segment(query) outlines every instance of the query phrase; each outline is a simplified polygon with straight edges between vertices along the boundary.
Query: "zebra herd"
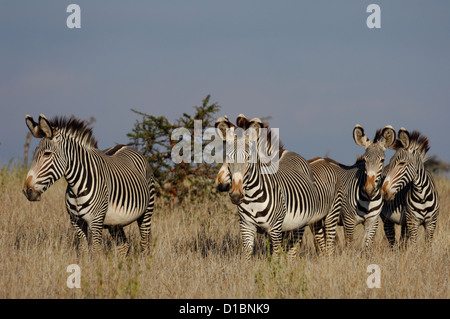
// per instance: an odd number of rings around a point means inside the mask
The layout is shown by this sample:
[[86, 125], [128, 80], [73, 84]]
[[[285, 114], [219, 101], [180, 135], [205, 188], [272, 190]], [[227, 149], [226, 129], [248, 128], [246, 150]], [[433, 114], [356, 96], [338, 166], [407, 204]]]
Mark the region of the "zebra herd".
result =
[[[400, 129], [397, 140], [395, 131], [390, 125], [377, 131], [372, 141], [366, 136], [362, 127], [357, 124], [353, 131], [353, 137], [356, 144], [365, 147], [365, 153], [351, 166], [343, 165], [329, 158], [317, 158], [307, 161], [299, 155], [281, 148], [279, 152], [279, 170], [270, 176], [262, 174], [264, 164], [247, 162], [238, 169], [234, 169], [239, 157], [237, 143], [231, 149], [215, 180], [219, 191], [229, 191], [232, 202], [238, 206], [242, 238], [245, 252], [249, 258], [252, 252], [255, 230], [259, 229], [268, 232], [272, 242], [274, 252], [278, 252], [281, 239], [281, 232], [295, 231], [294, 240], [300, 241], [306, 224], [312, 228], [320, 253], [332, 254], [337, 223], [343, 225], [346, 245], [352, 241], [355, 226], [363, 222], [365, 228], [364, 243], [366, 248], [370, 248], [372, 240], [378, 226], [379, 215], [383, 221], [385, 233], [391, 246], [395, 245], [394, 223], [402, 226], [402, 238], [406, 235], [414, 244], [416, 240], [418, 227], [423, 224], [426, 234], [426, 244], [431, 244], [439, 211], [439, 198], [431, 175], [424, 167], [424, 157], [429, 148], [428, 139], [415, 130], [411, 134], [404, 128]], [[216, 121], [216, 128], [221, 131], [224, 139], [226, 130], [236, 126], [245, 130], [252, 128], [260, 129], [265, 126], [258, 117], [248, 121], [242, 113], [233, 125], [226, 116]], [[388, 165], [384, 166], [386, 146], [397, 151]], [[239, 148], [242, 158], [249, 158], [250, 141], [247, 141], [247, 149]], [[240, 201], [235, 201], [236, 193], [240, 194]], [[264, 145], [256, 143], [258, 147], [269, 147]], [[289, 245], [294, 248], [298, 243]]]
[[[226, 146], [226, 157], [216, 178], [215, 185], [219, 191], [228, 192], [231, 202], [237, 206], [244, 255], [248, 258], [253, 254], [256, 232], [266, 232], [271, 240], [273, 255], [278, 256], [282, 248], [283, 238], [287, 239], [288, 257], [295, 258], [306, 226], [311, 228], [319, 254], [332, 255], [335, 249], [336, 226], [343, 225], [346, 245], [351, 243], [356, 225], [364, 224], [364, 247], [370, 248], [381, 217], [389, 244], [395, 246], [395, 224], [401, 225], [401, 237], [416, 243], [417, 231], [420, 225], [424, 226], [427, 245], [431, 245], [439, 209], [439, 198], [431, 175], [424, 167], [424, 157], [429, 148], [428, 139], [416, 131], [410, 133], [402, 127], [397, 134], [391, 126], [378, 130], [373, 140], [368, 139], [361, 126], [356, 125], [353, 131], [353, 138], [356, 144], [365, 148], [365, 153], [350, 167], [328, 158], [307, 159], [283, 148], [275, 131], [258, 118], [248, 119], [241, 113], [233, 125], [226, 116], [217, 119], [215, 126], [218, 134]], [[123, 227], [137, 220], [141, 237], [140, 245], [144, 252], [149, 250], [151, 221], [155, 197], [154, 177], [150, 166], [143, 155], [129, 147], [120, 145], [101, 151], [86, 124], [76, 119], [55, 118], [50, 121], [42, 113], [37, 123], [27, 114], [26, 123], [33, 136], [41, 139], [34, 153], [32, 164], [26, 178], [23, 191], [28, 200], [35, 201], [57, 180], [64, 176], [67, 181], [66, 206], [79, 243], [83, 247], [90, 240], [95, 251], [100, 248], [102, 228], [107, 228], [116, 240], [119, 252], [126, 255], [129, 247]], [[397, 151], [388, 165], [384, 165], [386, 147]], [[268, 162], [253, 154], [263, 152], [276, 162], [276, 169]], [[234, 129], [244, 131], [239, 138]], [[268, 132], [265, 139], [262, 132]]]

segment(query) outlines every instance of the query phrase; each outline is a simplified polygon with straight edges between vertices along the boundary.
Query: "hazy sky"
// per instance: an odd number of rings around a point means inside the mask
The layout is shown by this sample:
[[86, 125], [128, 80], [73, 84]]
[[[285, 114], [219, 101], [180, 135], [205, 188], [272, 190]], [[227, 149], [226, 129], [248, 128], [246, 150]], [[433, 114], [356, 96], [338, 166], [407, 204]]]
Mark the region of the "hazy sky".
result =
[[[126, 135], [140, 117], [131, 108], [154, 115], [163, 115], [173, 121], [184, 112], [191, 113], [207, 94], [223, 107], [218, 115], [228, 115], [233, 121], [240, 112], [251, 117], [273, 116], [270, 125], [278, 128], [285, 147], [308, 158], [327, 155], [349, 165], [364, 151], [351, 139], [354, 124], [361, 124], [371, 139], [376, 130], [390, 123], [397, 131], [400, 127], [419, 130], [430, 139], [431, 149], [429, 155], [435, 154], [450, 163], [449, 121], [450, 112], [450, 1], [436, 1], [255, 1], [169, 1], [55, 1], [42, 0], [37, 1], [2, 1], [0, 12], [0, 102], [1, 112], [0, 139], [0, 164], [5, 164], [12, 158], [21, 159], [26, 136], [25, 115], [74, 115], [85, 120], [95, 116], [94, 135], [102, 148], [129, 141]], [[81, 29], [68, 29], [66, 7], [73, 2], [81, 7]], [[366, 8], [372, 2], [381, 7], [381, 29], [368, 29]], [[34, 139], [30, 153], [37, 143]]]

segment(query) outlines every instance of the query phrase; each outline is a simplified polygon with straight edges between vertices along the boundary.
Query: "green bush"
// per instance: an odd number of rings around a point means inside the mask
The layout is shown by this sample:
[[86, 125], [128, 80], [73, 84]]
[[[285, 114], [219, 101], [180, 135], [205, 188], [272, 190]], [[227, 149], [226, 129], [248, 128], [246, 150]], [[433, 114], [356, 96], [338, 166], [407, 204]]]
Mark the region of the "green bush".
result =
[[[195, 112], [193, 115], [185, 113], [172, 123], [165, 116], [155, 116], [132, 109], [132, 111], [142, 116], [140, 120], [137, 120], [131, 133], [126, 134], [130, 140], [130, 145], [134, 147], [142, 153], [147, 158], [153, 169], [157, 184], [157, 188], [158, 195], [168, 198], [175, 198], [181, 202], [187, 198], [193, 200], [206, 199], [216, 195], [216, 191], [213, 187], [214, 179], [218, 169], [217, 164], [197, 163], [193, 163], [193, 160], [189, 163], [182, 162], [179, 164], [172, 163], [171, 154], [172, 147], [179, 141], [171, 140], [171, 135], [174, 129], [183, 127], [189, 130], [193, 137], [194, 124], [194, 120], [201, 120], [203, 128], [214, 126], [216, 114], [220, 109], [220, 106], [216, 103], [210, 103], [210, 94], [203, 99], [201, 106], [194, 106]], [[208, 142], [202, 142], [202, 150]], [[193, 159], [193, 152], [191, 152], [191, 159]], [[191, 139], [192, 145], [195, 139]]]

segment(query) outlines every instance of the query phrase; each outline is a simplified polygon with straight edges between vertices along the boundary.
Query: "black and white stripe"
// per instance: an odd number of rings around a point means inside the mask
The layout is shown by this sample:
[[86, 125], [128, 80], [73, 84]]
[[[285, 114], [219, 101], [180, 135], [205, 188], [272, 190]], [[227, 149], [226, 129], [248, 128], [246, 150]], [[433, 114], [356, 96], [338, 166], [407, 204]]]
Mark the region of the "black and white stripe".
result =
[[103, 151], [99, 150], [90, 130], [83, 122], [76, 119], [55, 118], [51, 121], [47, 120], [45, 116], [41, 115], [37, 124], [30, 116], [26, 116], [26, 123], [33, 135], [41, 140], [34, 153], [33, 161], [24, 186], [24, 192], [29, 200], [38, 200], [41, 194], [47, 190], [55, 181], [64, 176], [68, 184], [66, 195], [66, 205], [72, 224], [75, 228], [79, 240], [91, 239], [95, 251], [100, 247], [102, 230], [105, 226], [116, 239], [121, 253], [126, 253], [129, 246], [122, 227], [134, 222], [138, 222], [141, 235], [141, 246], [143, 250], [148, 250], [150, 243], [151, 216], [153, 212], [155, 193], [153, 175], [150, 165], [140, 153], [124, 145], [119, 145]]

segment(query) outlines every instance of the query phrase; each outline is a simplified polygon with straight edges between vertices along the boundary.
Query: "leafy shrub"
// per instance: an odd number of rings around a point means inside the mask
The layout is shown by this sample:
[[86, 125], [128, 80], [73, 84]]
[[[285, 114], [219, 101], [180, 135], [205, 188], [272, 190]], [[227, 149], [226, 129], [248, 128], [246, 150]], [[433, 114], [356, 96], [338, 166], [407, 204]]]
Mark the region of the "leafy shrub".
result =
[[[148, 160], [153, 169], [157, 184], [156, 188], [159, 195], [168, 198], [175, 198], [181, 201], [187, 198], [193, 200], [197, 200], [201, 198], [209, 198], [216, 194], [213, 184], [214, 178], [217, 173], [217, 164], [195, 163], [192, 160], [189, 163], [183, 162], [176, 164], [172, 161], [171, 154], [172, 147], [179, 141], [170, 139], [174, 129], [183, 127], [189, 130], [192, 137], [194, 130], [194, 120], [201, 120], [203, 128], [214, 126], [215, 118], [215, 114], [220, 110], [220, 106], [216, 103], [210, 103], [210, 94], [203, 99], [201, 106], [194, 106], [195, 112], [193, 115], [183, 113], [176, 121], [170, 122], [165, 116], [156, 116], [132, 109], [132, 111], [142, 116], [141, 120], [137, 120], [131, 133], [126, 134], [130, 140], [130, 145], [134, 147], [142, 153]], [[202, 141], [202, 151], [207, 143]], [[193, 152], [191, 152], [191, 159], [193, 158]], [[194, 143], [193, 137], [190, 144]], [[192, 145], [191, 149], [195, 149]]]

